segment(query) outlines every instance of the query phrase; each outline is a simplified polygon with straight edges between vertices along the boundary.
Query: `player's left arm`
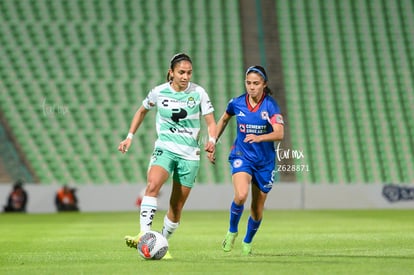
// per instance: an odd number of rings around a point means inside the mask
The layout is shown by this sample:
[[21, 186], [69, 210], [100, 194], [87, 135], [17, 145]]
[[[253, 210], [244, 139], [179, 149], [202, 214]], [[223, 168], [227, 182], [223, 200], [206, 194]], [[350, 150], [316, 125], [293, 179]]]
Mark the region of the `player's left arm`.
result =
[[269, 133], [261, 135], [249, 134], [247, 134], [245, 140], [244, 138], [244, 142], [254, 143], [261, 142], [279, 141], [283, 139], [284, 135], [284, 128], [283, 119], [281, 115], [280, 114], [276, 114], [270, 118], [269, 121], [271, 123], [273, 131]]
[[206, 122], [209, 139], [205, 146], [205, 151], [210, 152], [208, 153], [214, 152], [215, 148], [216, 138], [217, 137], [216, 132], [216, 124], [215, 119], [213, 113], [211, 113], [204, 115], [204, 117]]
[[201, 100], [200, 105], [202, 115], [203, 115], [207, 125], [207, 129], [209, 138], [208, 142], [206, 142], [204, 150], [210, 153], [214, 152], [215, 148], [216, 138], [217, 140], [216, 128], [217, 128], [213, 112], [214, 112], [214, 108], [210, 100], [208, 95], [205, 90], [200, 87]]

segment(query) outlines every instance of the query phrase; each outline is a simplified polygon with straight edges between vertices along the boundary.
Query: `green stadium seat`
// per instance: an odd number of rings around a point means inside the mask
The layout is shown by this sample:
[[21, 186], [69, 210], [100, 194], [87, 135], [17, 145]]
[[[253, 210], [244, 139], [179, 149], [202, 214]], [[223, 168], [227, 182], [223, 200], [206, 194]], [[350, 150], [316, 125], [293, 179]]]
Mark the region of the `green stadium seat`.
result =
[[[406, 119], [406, 111], [412, 105], [406, 93], [401, 93], [400, 68], [404, 67], [404, 71], [410, 70], [403, 62], [410, 59], [406, 51], [401, 51], [405, 39], [397, 37], [404, 34], [407, 25], [397, 20], [404, 18], [394, 2], [365, 1], [353, 2], [311, 2], [304, 0], [295, 2], [285, 1], [276, 1], [277, 11], [280, 29], [284, 72], [289, 72], [285, 78], [289, 111], [289, 115], [296, 119], [290, 121], [293, 145], [302, 144], [310, 155], [311, 163], [324, 163], [314, 166], [315, 170], [307, 175], [297, 175], [299, 180], [316, 183], [321, 182], [396, 182], [406, 181], [409, 177], [399, 169], [405, 163], [399, 155], [403, 147], [408, 151], [411, 146], [402, 137], [408, 134], [394, 129], [407, 129], [412, 122]], [[308, 145], [320, 147], [313, 140], [319, 136], [325, 141], [322, 146], [331, 152], [337, 148], [342, 148], [332, 157], [324, 158], [316, 154]], [[312, 124], [300, 123], [301, 119], [293, 114], [298, 112], [314, 113]], [[319, 69], [324, 67], [324, 63], [330, 66], [328, 75], [319, 73]], [[296, 108], [301, 94], [307, 98], [301, 108]], [[311, 135], [300, 130], [305, 127], [316, 129], [316, 133]], [[407, 80], [408, 84], [402, 90], [412, 89], [412, 82]], [[324, 95], [313, 98], [309, 96], [323, 91]], [[350, 137], [338, 144], [337, 137]], [[331, 167], [328, 174], [321, 172], [326, 167]], [[330, 131], [327, 129], [335, 129], [334, 125], [339, 125], [339, 131]], [[397, 145], [393, 140], [399, 140], [401, 145]], [[373, 136], [381, 136], [380, 142]], [[307, 108], [313, 105], [318, 108]], [[407, 14], [407, 8], [402, 12]], [[392, 31], [387, 34], [387, 28]], [[396, 111], [398, 104], [400, 112]], [[345, 163], [346, 167], [338, 164]], [[314, 18], [310, 22], [307, 18]], [[301, 85], [295, 84], [299, 80]]]
[[[23, 147], [30, 163], [35, 163], [37, 176], [42, 183], [73, 181], [80, 184], [86, 181], [99, 184], [104, 183], [136, 182], [144, 179], [155, 136], [153, 121], [155, 112], [151, 112], [137, 135], [134, 145], [143, 150], [131, 163], [111, 149], [126, 134], [131, 118], [150, 88], [163, 81], [170, 56], [177, 51], [187, 51], [194, 59], [194, 80], [204, 86], [210, 94], [218, 114], [223, 111], [229, 99], [243, 90], [243, 69], [243, 64], [238, 1], [178, 1], [183, 9], [174, 9], [173, 3], [168, 1], [87, 1], [53, 1], [0, 1], [0, 42], [4, 45], [0, 53], [1, 90], [7, 93], [0, 100], [2, 112], [11, 123], [13, 132], [19, 134], [21, 144], [27, 137], [23, 129], [30, 129], [33, 148]], [[412, 135], [413, 121], [410, 117], [414, 99], [407, 91], [413, 90], [412, 67], [414, 57], [410, 30], [413, 25], [412, 2], [352, 2], [296, 1], [278, 0], [276, 3], [288, 102], [293, 145], [308, 152], [312, 171], [297, 176], [303, 182], [341, 182], [397, 180], [404, 181], [412, 179], [412, 175], [400, 168], [403, 160], [412, 165], [413, 159], [399, 156], [400, 152], [413, 150]], [[199, 179], [204, 181], [229, 182], [230, 176], [227, 170], [212, 168], [205, 161]], [[56, 113], [45, 115], [41, 106], [44, 100], [49, 104], [69, 107], [69, 114], [63, 117]], [[384, 140], [384, 154], [375, 149], [379, 142], [371, 136], [392, 134], [396, 137]], [[393, 172], [380, 172], [384, 162], [392, 163]], [[180, 36], [178, 26], [183, 26], [190, 31], [190, 36]], [[345, 136], [351, 133], [355, 140], [336, 141], [336, 136]], [[324, 137], [315, 144], [324, 148], [322, 154], [312, 148], [322, 133]], [[349, 168], [363, 167], [367, 172], [343, 172]], [[227, 164], [227, 152], [219, 153], [220, 162]], [[106, 170], [110, 163], [119, 168], [120, 173]], [[358, 147], [352, 153], [344, 154], [344, 148]], [[402, 113], [397, 116], [393, 107], [398, 105]], [[56, 151], [48, 150], [48, 144], [56, 144]], [[65, 155], [52, 162], [56, 152]], [[383, 120], [394, 130], [384, 130]], [[220, 67], [226, 75], [216, 72], [215, 67]], [[216, 43], [209, 43], [213, 31]], [[329, 150], [339, 153], [333, 157], [329, 156]], [[230, 138], [226, 136], [222, 141], [231, 144]], [[394, 146], [396, 139], [401, 140], [400, 145]], [[377, 117], [379, 110], [386, 112]], [[326, 172], [324, 166], [333, 168]], [[345, 167], [344, 162], [353, 162]]]

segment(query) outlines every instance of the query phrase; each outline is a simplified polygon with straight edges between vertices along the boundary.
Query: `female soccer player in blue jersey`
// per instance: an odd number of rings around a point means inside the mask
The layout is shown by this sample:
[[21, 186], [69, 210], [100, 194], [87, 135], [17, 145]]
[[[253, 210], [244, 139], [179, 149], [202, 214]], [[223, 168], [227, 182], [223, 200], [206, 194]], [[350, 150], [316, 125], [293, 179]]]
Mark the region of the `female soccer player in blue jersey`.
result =
[[[275, 175], [275, 154], [274, 141], [282, 141], [284, 134], [284, 123], [278, 104], [270, 95], [271, 91], [267, 86], [268, 78], [264, 68], [260, 66], [252, 66], [247, 69], [245, 76], [245, 83], [246, 93], [229, 101], [227, 108], [217, 124], [218, 139], [225, 129], [231, 117], [236, 116], [237, 124], [237, 136], [231, 149], [229, 157], [232, 173], [232, 179], [235, 194], [230, 209], [230, 226], [222, 245], [223, 250], [227, 252], [231, 251], [238, 233], [238, 227], [249, 192], [250, 184], [252, 193], [251, 214], [248, 220], [247, 231], [242, 243], [242, 253], [249, 256], [252, 251], [252, 240], [258, 229], [262, 220], [264, 205], [268, 193], [272, 188]], [[208, 153], [209, 160], [214, 161], [214, 153]]]
[[155, 143], [155, 147], [151, 158], [147, 175], [147, 185], [140, 209], [140, 232], [137, 236], [125, 236], [127, 245], [136, 248], [140, 237], [142, 233], [151, 229], [152, 221], [157, 209], [157, 197], [163, 184], [172, 176], [173, 182], [169, 209], [164, 218], [164, 225], [161, 233], [167, 238], [175, 231], [179, 224], [182, 210], [192, 188], [199, 169], [200, 156], [199, 135], [202, 115], [205, 119], [208, 133], [210, 137], [204, 148], [206, 152], [214, 152], [216, 138], [216, 124], [213, 113], [214, 109], [206, 92], [201, 86], [190, 82], [192, 75], [192, 62], [189, 56], [185, 54], [177, 54], [171, 60], [166, 83], [157, 86], [151, 90], [134, 116], [130, 126], [127, 138], [120, 143], [118, 150], [125, 154], [131, 145], [132, 139], [148, 112], [155, 107], [157, 108], [156, 125], [158, 138]]

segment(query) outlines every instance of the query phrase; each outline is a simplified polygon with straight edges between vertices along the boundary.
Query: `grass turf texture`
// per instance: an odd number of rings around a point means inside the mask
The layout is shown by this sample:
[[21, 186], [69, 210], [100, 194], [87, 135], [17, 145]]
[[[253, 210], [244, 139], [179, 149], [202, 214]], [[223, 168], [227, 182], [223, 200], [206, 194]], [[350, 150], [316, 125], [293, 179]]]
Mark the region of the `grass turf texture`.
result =
[[[239, 236], [232, 252], [226, 253], [221, 250], [221, 242], [227, 230], [228, 218], [228, 211], [185, 211], [179, 228], [169, 243], [173, 260], [147, 261], [141, 259], [136, 250], [126, 247], [123, 239], [124, 235], [138, 233], [138, 212], [109, 213], [18, 214], [0, 214], [0, 274], [254, 274], [412, 274], [414, 270], [414, 222], [412, 210], [272, 211], [266, 210], [262, 226], [254, 241], [253, 256], [241, 256], [241, 243], [246, 229], [247, 211], [241, 219]], [[165, 211], [158, 211], [154, 221], [153, 230], [160, 230]]]

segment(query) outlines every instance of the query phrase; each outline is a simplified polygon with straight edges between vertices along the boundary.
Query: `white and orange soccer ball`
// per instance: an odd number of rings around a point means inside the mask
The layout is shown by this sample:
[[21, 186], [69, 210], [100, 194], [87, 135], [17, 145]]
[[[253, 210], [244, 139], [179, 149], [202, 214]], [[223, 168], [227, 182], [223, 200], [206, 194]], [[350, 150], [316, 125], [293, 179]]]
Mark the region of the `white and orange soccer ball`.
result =
[[168, 250], [168, 242], [166, 238], [160, 233], [155, 231], [147, 231], [141, 236], [139, 241], [137, 247], [138, 252], [142, 258], [149, 260], [159, 260], [164, 257]]

